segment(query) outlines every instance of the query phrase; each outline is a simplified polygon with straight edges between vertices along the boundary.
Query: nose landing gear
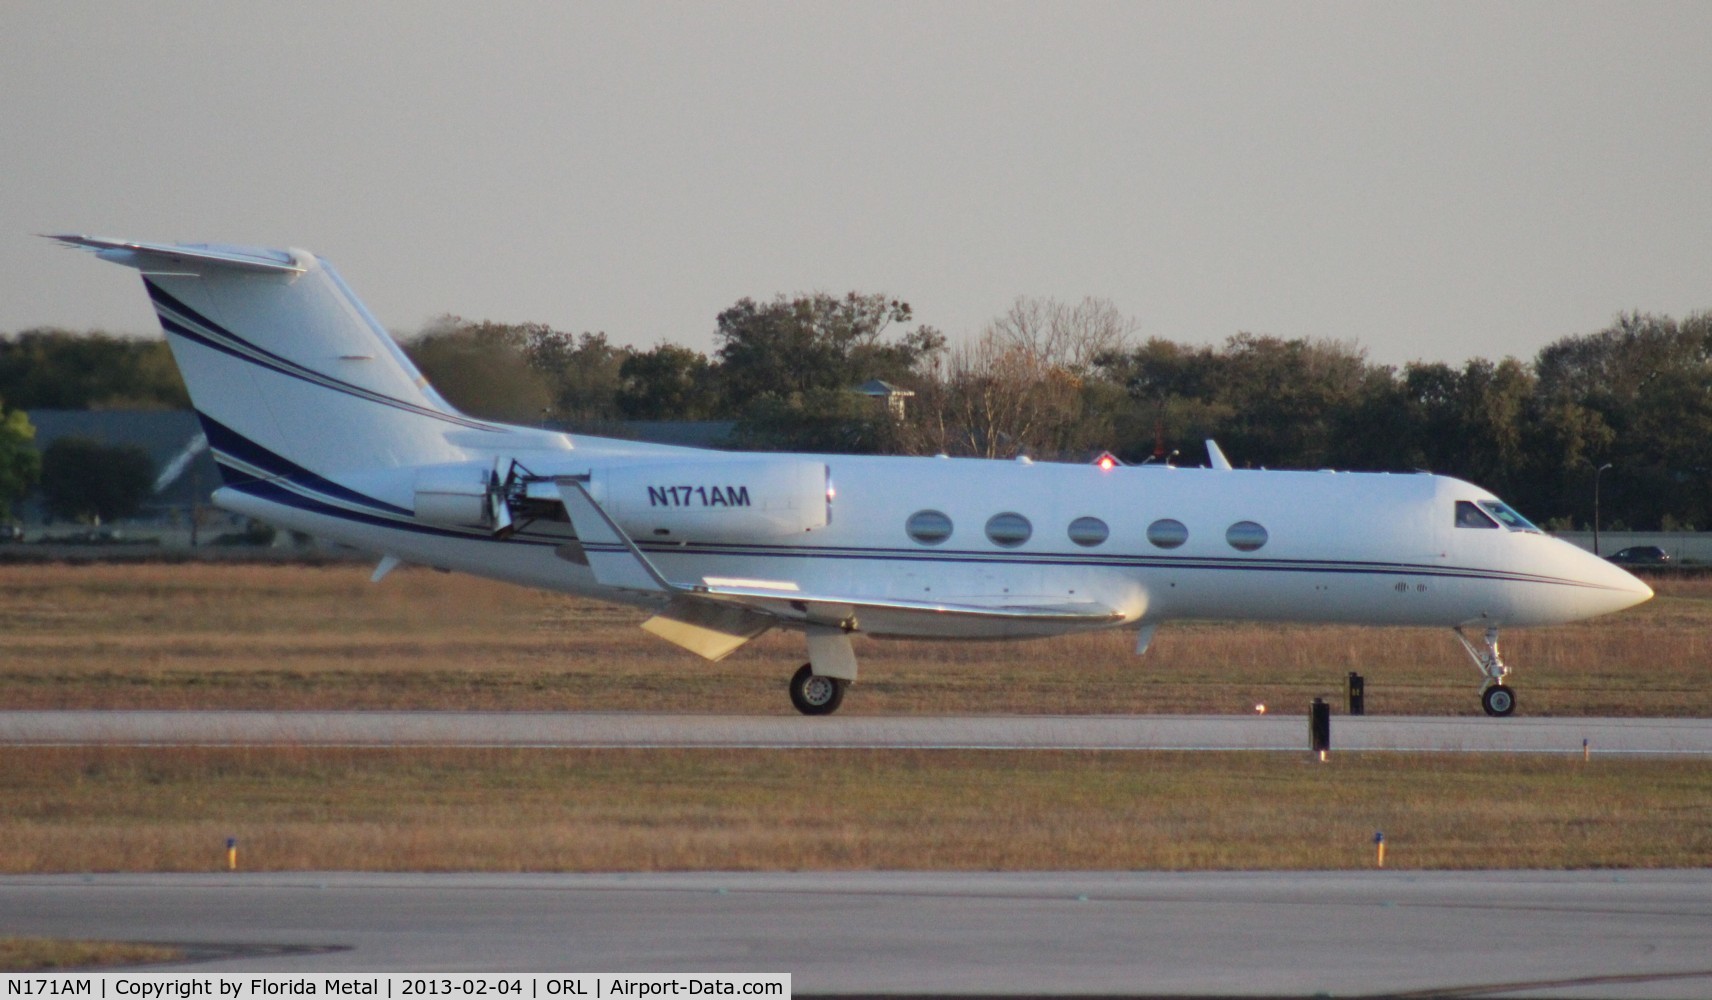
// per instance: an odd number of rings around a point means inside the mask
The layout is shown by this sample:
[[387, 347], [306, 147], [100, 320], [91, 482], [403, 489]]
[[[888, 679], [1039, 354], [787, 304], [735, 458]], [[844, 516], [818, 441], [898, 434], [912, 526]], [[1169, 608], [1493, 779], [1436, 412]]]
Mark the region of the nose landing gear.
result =
[[1477, 648], [1459, 626], [1452, 630], [1482, 674], [1484, 681], [1481, 692], [1482, 707], [1486, 714], [1493, 717], [1508, 717], [1515, 711], [1516, 699], [1513, 689], [1504, 684], [1510, 669], [1502, 662], [1498, 642], [1499, 630], [1495, 627], [1485, 629], [1483, 637], [1483, 648]]
[[1503, 683], [1494, 683], [1484, 688], [1481, 695], [1483, 708], [1487, 715], [1495, 717], [1506, 717], [1513, 713], [1515, 706], [1515, 697], [1513, 691]]

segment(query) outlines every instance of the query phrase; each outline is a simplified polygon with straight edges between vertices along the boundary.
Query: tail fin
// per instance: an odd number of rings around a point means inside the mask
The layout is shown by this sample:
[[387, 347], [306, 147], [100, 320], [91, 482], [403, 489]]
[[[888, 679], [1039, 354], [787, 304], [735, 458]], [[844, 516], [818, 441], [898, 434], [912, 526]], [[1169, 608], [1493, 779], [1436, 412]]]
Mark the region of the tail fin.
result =
[[459, 435], [481, 438], [513, 429], [466, 417], [445, 403], [326, 262], [305, 251], [198, 245], [150, 244], [68, 235], [51, 238], [96, 251], [98, 256], [139, 270], [200, 418], [216, 451], [225, 454], [224, 468], [286, 464], [320, 475], [458, 460], [467, 455]]

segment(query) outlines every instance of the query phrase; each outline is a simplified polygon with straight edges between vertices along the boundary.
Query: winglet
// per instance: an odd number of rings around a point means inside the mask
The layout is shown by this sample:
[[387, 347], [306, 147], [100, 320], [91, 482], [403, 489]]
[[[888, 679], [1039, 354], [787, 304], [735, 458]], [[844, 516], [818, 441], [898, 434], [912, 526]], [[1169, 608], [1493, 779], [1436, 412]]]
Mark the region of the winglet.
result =
[[581, 482], [567, 479], [556, 482], [567, 513], [597, 581], [601, 584], [635, 591], [672, 593], [682, 590], [667, 581], [626, 534], [589, 495]]
[[1233, 467], [1214, 439], [1208, 438], [1205, 442], [1212, 468], [1219, 470], [1231, 470]]

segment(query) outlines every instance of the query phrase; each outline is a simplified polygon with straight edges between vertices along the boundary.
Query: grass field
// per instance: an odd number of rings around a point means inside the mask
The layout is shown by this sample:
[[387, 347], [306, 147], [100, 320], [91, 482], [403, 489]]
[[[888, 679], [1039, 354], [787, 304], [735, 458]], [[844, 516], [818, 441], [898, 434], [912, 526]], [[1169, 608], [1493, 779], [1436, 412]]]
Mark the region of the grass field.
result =
[[186, 956], [183, 949], [144, 943], [97, 941], [71, 941], [35, 938], [0, 938], [0, 972], [47, 972], [76, 969], [96, 969], [112, 966], [130, 966], [176, 961]]
[[573, 871], [870, 869], [1029, 870], [1339, 869], [1373, 866], [1375, 830], [1385, 832], [1390, 868], [1696, 867], [1712, 863], [1712, 769], [1697, 761], [1453, 755], [1336, 755], [1323, 765], [1308, 755], [956, 751], [212, 750], [33, 749], [8, 751], [0, 761], [0, 788], [10, 806], [0, 818], [0, 871], [203, 871], [224, 869], [226, 837], [238, 837], [240, 867], [249, 870]]
[[[362, 566], [182, 564], [172, 565], [0, 565], [0, 708], [478, 708], [552, 710], [645, 710], [788, 713], [784, 681], [805, 656], [800, 636], [772, 633], [713, 665], [637, 630], [642, 613], [464, 577], [406, 568], [373, 586]], [[1337, 698], [1348, 670], [1365, 674], [1369, 712], [1385, 714], [1478, 714], [1478, 675], [1447, 630], [1175, 623], [1163, 626], [1146, 657], [1135, 657], [1129, 632], [1015, 643], [930, 643], [856, 639], [863, 674], [841, 711], [849, 713], [939, 713], [1248, 712], [1258, 702], [1300, 711], [1317, 694]], [[1712, 705], [1712, 579], [1657, 581], [1658, 599], [1624, 614], [1570, 626], [1505, 632], [1504, 647], [1524, 715], [1706, 715]]]
[[[238, 837], [244, 869], [431, 870], [1357, 868], [1373, 864], [1372, 833], [1385, 830], [1392, 868], [1705, 866], [1712, 863], [1712, 768], [1702, 761], [1336, 754], [1323, 766], [1304, 755], [1124, 753], [13, 748], [0, 756], [0, 872], [190, 871], [222, 868], [226, 837]], [[0, 566], [0, 708], [493, 708], [790, 713], [783, 682], [804, 654], [796, 636], [767, 636], [720, 664], [708, 664], [637, 631], [638, 613], [462, 577], [406, 569], [373, 586], [362, 567], [179, 565]], [[857, 641], [864, 673], [844, 712], [1250, 712], [1257, 701], [1298, 713], [1314, 695], [1336, 696], [1349, 669], [1364, 673], [1370, 713], [1477, 714], [1477, 674], [1445, 630], [1322, 628], [1197, 623], [1165, 626], [1145, 658], [1134, 657], [1129, 633], [1012, 644]], [[1667, 580], [1655, 601], [1609, 620], [1505, 635], [1525, 714], [1706, 715], [1712, 706], [1712, 580]]]

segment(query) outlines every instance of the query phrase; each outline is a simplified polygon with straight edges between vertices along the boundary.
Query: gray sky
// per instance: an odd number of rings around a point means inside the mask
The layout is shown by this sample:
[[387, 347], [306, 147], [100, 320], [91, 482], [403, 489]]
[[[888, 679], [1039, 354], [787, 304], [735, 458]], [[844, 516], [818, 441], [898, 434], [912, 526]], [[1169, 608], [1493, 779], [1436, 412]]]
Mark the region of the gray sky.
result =
[[974, 335], [1018, 295], [1109, 298], [1150, 336], [1213, 344], [1236, 332], [1357, 340], [1377, 362], [1530, 356], [1555, 338], [1602, 329], [1621, 310], [1684, 314], [1712, 307], [1712, 3], [1008, 4], [57, 3], [4, 0], [0, 28], [0, 332], [45, 324], [139, 332], [157, 329], [134, 277], [31, 237], [42, 232], [307, 247], [332, 260], [384, 324], [409, 332], [440, 313], [604, 331], [623, 344], [670, 340], [708, 351], [716, 314], [739, 298], [816, 290], [889, 292], [956, 339]]

